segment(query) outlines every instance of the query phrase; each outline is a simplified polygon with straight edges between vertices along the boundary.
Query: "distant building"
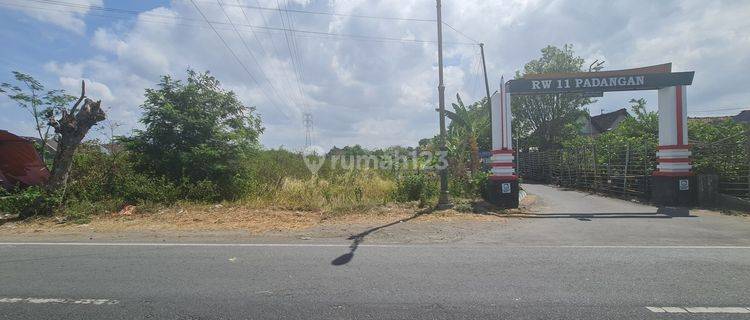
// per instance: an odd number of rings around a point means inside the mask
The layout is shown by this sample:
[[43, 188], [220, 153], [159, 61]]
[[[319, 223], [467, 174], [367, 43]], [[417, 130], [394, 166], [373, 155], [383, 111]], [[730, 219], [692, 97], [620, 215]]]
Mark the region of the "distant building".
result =
[[[45, 151], [46, 153], [54, 156], [57, 150], [58, 145], [56, 141], [51, 136], [47, 141], [46, 145], [45, 146]], [[37, 137], [25, 136], [20, 136], [23, 138], [31, 142], [36, 145], [42, 145], [42, 141], [41, 139]]]
[[5, 130], [0, 130], [0, 187], [11, 189], [17, 186], [24, 187], [45, 184], [49, 178], [50, 173], [42, 161], [34, 147], [32, 140], [17, 136]]
[[601, 114], [596, 116], [590, 116], [588, 115], [580, 118], [579, 120], [583, 125], [581, 133], [586, 136], [596, 136], [609, 131], [615, 128], [630, 115], [625, 108], [622, 108], [613, 112]]
[[688, 120], [692, 122], [700, 122], [709, 124], [713, 123], [722, 122], [727, 120], [731, 120], [733, 118], [730, 116], [708, 116], [704, 117], [689, 117]]
[[744, 123], [750, 123], [750, 110], [744, 110], [737, 115], [732, 117], [733, 120], [737, 122]]
[[747, 124], [750, 123], [750, 110], [745, 110], [734, 116], [717, 116], [695, 117], [690, 117], [689, 120], [694, 121], [706, 123], [714, 123], [721, 122], [729, 120], [732, 120], [739, 123], [743, 123]]

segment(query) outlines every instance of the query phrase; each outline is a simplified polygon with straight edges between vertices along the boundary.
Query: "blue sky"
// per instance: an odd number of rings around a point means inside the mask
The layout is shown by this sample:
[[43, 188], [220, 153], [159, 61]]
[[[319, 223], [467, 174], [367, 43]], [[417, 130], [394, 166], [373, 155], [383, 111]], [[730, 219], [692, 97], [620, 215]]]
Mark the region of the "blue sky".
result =
[[[58, 25], [45, 22], [28, 15], [23, 9], [34, 10], [51, 14], [62, 14], [68, 8], [51, 6], [46, 10], [41, 10], [42, 4], [28, 3], [19, 3], [23, 7], [5, 6], [0, 6], [0, 37], [9, 44], [2, 51], [0, 55], [1, 61], [0, 70], [6, 79], [12, 69], [27, 72], [51, 85], [56, 83], [56, 76], [44, 71], [44, 63], [51, 61], [71, 61], [88, 59], [102, 53], [90, 50], [90, 39], [97, 28], [107, 28], [122, 24], [132, 23], [135, 17], [114, 20], [110, 17], [100, 15], [96, 12], [81, 16], [86, 26], [80, 34]], [[103, 5], [132, 10], [145, 11], [161, 6], [168, 6], [170, 1], [106, 1]]]
[[[209, 70], [248, 105], [257, 106], [267, 128], [261, 142], [268, 147], [298, 148], [303, 144], [302, 113], [313, 112], [315, 125], [315, 142], [325, 148], [357, 143], [366, 146], [410, 145], [437, 132], [437, 116], [433, 111], [437, 101], [435, 44], [386, 41], [369, 41], [296, 32], [292, 51], [288, 41], [292, 34], [274, 30], [250, 29], [246, 25], [280, 28], [291, 22], [297, 30], [408, 39], [435, 40], [435, 30], [432, 22], [356, 18], [351, 16], [290, 13], [288, 18], [273, 10], [260, 10], [256, 7], [277, 8], [277, 0], [221, 0], [223, 8], [214, 0], [195, 1], [220, 33], [257, 81], [252, 81], [188, 0], [163, 1], [41, 0], [0, 0], [0, 38], [5, 46], [0, 52], [0, 81], [9, 81], [12, 69], [30, 73], [50, 87], [75, 91], [81, 79], [88, 81], [90, 97], [102, 99], [111, 119], [121, 124], [120, 135], [137, 127], [143, 90], [156, 84], [160, 75], [170, 74], [182, 77], [186, 68]], [[750, 107], [750, 74], [750, 2], [744, 1], [478, 1], [444, 1], [444, 20], [474, 39], [484, 42], [492, 91], [498, 86], [500, 75], [511, 76], [548, 44], [560, 46], [569, 42], [586, 61], [606, 60], [605, 69], [618, 69], [672, 62], [674, 71], [696, 70], [696, 79], [688, 94], [690, 116], [733, 114]], [[305, 0], [279, 1], [283, 8], [357, 15], [434, 19], [434, 1]], [[477, 47], [455, 43], [471, 41], [445, 27], [446, 95], [450, 104], [458, 91], [468, 102], [484, 95]], [[27, 135], [32, 134], [31, 118], [6, 98], [0, 96], [0, 128]], [[626, 106], [629, 98], [646, 97], [650, 109], [656, 109], [655, 91], [609, 93], [588, 108], [594, 114]], [[230, 27], [229, 21], [239, 25], [239, 35]], [[294, 61], [290, 52], [299, 53], [299, 61]]]

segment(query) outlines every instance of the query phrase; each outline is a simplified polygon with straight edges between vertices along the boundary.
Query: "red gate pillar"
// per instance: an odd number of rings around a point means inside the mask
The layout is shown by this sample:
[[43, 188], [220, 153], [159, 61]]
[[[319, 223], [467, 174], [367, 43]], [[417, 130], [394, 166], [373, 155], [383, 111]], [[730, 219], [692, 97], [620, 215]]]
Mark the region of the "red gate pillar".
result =
[[677, 86], [658, 89], [659, 144], [657, 154], [657, 170], [653, 173], [652, 194], [652, 201], [665, 205], [687, 206], [695, 204], [697, 187], [690, 162], [690, 147], [688, 143], [687, 112], [687, 104], [686, 85]]
[[485, 199], [494, 205], [505, 208], [517, 208], [519, 191], [518, 177], [515, 173], [514, 153], [512, 145], [512, 134], [511, 125], [512, 121], [511, 104], [511, 95], [507, 92], [507, 88], [503, 78], [501, 78], [501, 89], [491, 97], [492, 142], [491, 171], [485, 193]]

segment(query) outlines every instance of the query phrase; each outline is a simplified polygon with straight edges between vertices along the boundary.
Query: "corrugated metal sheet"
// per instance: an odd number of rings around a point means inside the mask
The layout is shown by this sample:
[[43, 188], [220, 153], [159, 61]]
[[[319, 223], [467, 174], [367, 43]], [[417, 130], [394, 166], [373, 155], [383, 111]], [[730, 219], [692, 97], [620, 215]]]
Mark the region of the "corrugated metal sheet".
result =
[[48, 181], [50, 174], [30, 141], [10, 133], [4, 130], [0, 130], [0, 184], [6, 188], [11, 188], [15, 186], [23, 187], [44, 184]]

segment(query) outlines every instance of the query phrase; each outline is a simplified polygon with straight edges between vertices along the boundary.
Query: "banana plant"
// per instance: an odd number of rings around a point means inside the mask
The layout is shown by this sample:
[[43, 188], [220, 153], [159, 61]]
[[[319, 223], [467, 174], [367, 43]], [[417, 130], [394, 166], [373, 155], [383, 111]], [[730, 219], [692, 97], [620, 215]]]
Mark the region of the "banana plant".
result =
[[458, 92], [456, 95], [456, 103], [452, 103], [453, 112], [446, 110], [446, 116], [452, 121], [449, 127], [449, 135], [454, 138], [447, 141], [459, 144], [452, 147], [461, 150], [465, 146], [467, 147], [470, 155], [470, 169], [473, 174], [477, 172], [479, 165], [479, 149], [478, 140], [483, 128], [489, 125], [489, 117], [486, 112], [482, 112], [482, 108], [478, 107], [478, 102], [468, 108], [463, 102]]

